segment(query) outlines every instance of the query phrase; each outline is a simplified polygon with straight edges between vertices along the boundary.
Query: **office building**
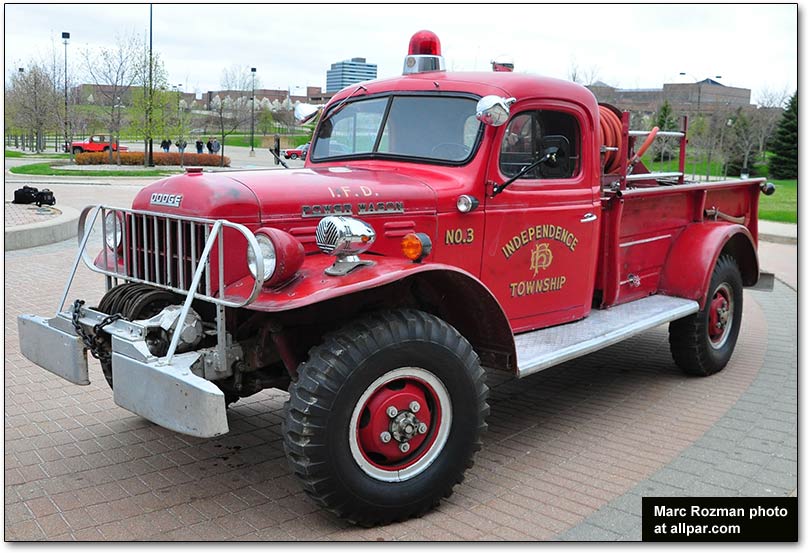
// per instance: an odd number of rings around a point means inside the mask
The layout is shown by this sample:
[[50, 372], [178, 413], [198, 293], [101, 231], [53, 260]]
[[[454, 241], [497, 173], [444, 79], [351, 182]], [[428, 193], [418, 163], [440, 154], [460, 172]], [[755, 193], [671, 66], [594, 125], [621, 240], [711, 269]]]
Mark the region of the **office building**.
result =
[[330, 93], [338, 91], [352, 84], [377, 78], [377, 64], [367, 64], [365, 58], [354, 57], [356, 58], [332, 64], [327, 73], [326, 91]]

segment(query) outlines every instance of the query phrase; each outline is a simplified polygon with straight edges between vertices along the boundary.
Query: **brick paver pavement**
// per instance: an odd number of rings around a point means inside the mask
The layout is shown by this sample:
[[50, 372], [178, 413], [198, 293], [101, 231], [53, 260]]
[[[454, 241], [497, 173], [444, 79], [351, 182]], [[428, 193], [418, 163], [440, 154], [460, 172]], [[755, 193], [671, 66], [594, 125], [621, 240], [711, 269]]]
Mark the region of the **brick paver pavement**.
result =
[[[31, 364], [18, 353], [16, 318], [19, 313], [53, 313], [75, 251], [74, 241], [5, 253], [5, 538], [11, 540], [479, 540], [636, 539], [639, 522], [631, 502], [643, 493], [764, 495], [793, 492], [795, 487], [796, 407], [795, 379], [796, 299], [794, 292], [780, 283], [773, 294], [746, 293], [744, 326], [734, 358], [725, 371], [708, 379], [683, 376], [670, 358], [665, 327], [517, 382], [500, 373], [489, 374], [491, 413], [485, 444], [467, 478], [439, 508], [420, 519], [373, 529], [355, 528], [321, 510], [304, 495], [285, 462], [280, 427], [285, 392], [267, 391], [236, 403], [230, 413], [231, 433], [216, 439], [194, 439], [161, 428], [114, 405], [96, 360], [91, 362], [91, 386], [76, 387]], [[96, 301], [103, 291], [102, 278], [83, 268], [69, 296]], [[136, 187], [103, 187], [104, 202], [126, 206]], [[64, 187], [63, 195], [71, 204], [87, 197], [78, 187]]]
[[14, 204], [9, 202], [5, 202], [4, 217], [4, 223], [5, 227], [10, 227], [33, 223], [43, 222], [61, 215], [61, 211], [56, 208], [49, 206], [44, 206], [38, 207], [33, 204]]

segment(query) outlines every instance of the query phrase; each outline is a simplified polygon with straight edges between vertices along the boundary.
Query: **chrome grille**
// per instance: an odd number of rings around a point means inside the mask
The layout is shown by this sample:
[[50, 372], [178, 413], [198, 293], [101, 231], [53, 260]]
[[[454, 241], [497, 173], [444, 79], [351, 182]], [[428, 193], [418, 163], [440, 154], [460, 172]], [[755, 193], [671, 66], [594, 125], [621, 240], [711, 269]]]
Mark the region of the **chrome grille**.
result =
[[[190, 221], [174, 220], [154, 215], [128, 215], [126, 227], [128, 240], [124, 240], [126, 255], [131, 261], [126, 268], [126, 275], [157, 284], [188, 290], [191, 279], [200, 261], [205, 243], [210, 233], [211, 224]], [[210, 266], [208, 265], [196, 293], [210, 294]]]
[[[208, 301], [223, 307], [241, 307], [255, 300], [263, 284], [263, 278], [256, 278], [248, 296], [240, 292], [236, 298], [223, 298], [219, 292], [225, 289], [225, 230], [230, 236], [230, 249], [243, 251], [244, 245], [231, 241], [243, 238], [256, 257], [262, 257], [260, 248], [252, 232], [244, 226], [224, 220], [214, 220], [103, 206], [88, 206], [83, 210], [79, 220], [80, 249], [76, 263], [81, 259], [87, 267], [96, 272], [106, 275], [108, 289], [117, 284], [119, 279], [148, 284]], [[106, 218], [113, 213], [121, 222], [121, 248], [111, 249], [104, 247], [100, 257], [96, 261], [86, 253], [88, 239], [97, 221], [101, 219], [102, 241], [106, 238], [107, 229]], [[118, 239], [116, 227], [109, 230], [116, 243]], [[69, 283], [63, 294], [60, 310], [66, 300]], [[244, 260], [246, 273], [246, 254]]]

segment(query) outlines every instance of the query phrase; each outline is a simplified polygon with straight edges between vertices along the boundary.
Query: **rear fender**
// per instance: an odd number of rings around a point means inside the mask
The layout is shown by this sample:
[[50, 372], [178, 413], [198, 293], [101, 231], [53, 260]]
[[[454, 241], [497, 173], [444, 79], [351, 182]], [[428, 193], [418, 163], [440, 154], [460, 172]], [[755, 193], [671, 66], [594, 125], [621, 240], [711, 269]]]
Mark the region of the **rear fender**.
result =
[[697, 300], [703, 309], [710, 281], [715, 264], [721, 254], [726, 253], [732, 255], [738, 263], [744, 286], [752, 286], [757, 283], [759, 276], [759, 261], [753, 238], [748, 229], [742, 225], [725, 223], [693, 223], [681, 233], [669, 252], [660, 282], [659, 291], [664, 294]]
[[[436, 263], [417, 264], [401, 259], [365, 256], [375, 262], [372, 266], [363, 266], [344, 276], [334, 277], [325, 275], [324, 270], [334, 261], [333, 256], [315, 255], [307, 258], [296, 279], [277, 289], [265, 289], [246, 309], [274, 313], [274, 318], [286, 326], [295, 326], [324, 321], [350, 318], [367, 311], [401, 307], [414, 307], [436, 315], [456, 328], [472, 345], [480, 356], [483, 365], [515, 371], [515, 346], [510, 324], [501, 306], [487, 287], [474, 276], [453, 266]], [[240, 296], [252, 285], [239, 281], [227, 287], [225, 295], [230, 299]]]

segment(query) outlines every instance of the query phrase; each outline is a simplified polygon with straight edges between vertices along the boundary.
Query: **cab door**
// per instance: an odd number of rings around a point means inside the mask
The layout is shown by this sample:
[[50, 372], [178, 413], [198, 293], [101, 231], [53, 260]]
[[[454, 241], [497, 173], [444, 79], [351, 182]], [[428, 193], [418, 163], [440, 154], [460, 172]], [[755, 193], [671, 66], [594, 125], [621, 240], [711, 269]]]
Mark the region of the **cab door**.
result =
[[[482, 279], [499, 300], [510, 320], [514, 331], [524, 331], [567, 322], [586, 317], [591, 307], [598, 246], [600, 210], [596, 160], [584, 159], [582, 153], [596, 151], [592, 142], [594, 134], [582, 108], [560, 102], [523, 104], [518, 112], [514, 111], [508, 123], [498, 129], [497, 143], [489, 163]], [[543, 146], [550, 144], [563, 144], [555, 163], [544, 164], [530, 171], [491, 198], [492, 183], [500, 184], [543, 155]]]

